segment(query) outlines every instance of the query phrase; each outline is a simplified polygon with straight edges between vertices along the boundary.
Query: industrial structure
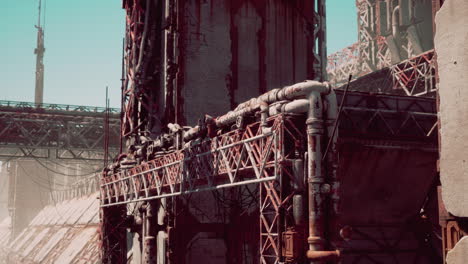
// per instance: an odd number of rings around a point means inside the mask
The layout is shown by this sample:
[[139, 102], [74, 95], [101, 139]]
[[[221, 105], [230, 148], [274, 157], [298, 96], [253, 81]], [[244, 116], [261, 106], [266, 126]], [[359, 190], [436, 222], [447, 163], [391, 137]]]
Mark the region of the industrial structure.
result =
[[[344, 263], [374, 262], [379, 263], [429, 263], [443, 260], [441, 233], [438, 223], [438, 180], [437, 106], [433, 98], [437, 89], [433, 45], [434, 16], [440, 6], [439, 1], [358, 1], [359, 42], [343, 52], [330, 56], [328, 66], [330, 85], [325, 82], [325, 1], [255, 1], [221, 2], [145, 1], [122, 1], [127, 13], [124, 103], [124, 134], [126, 150], [114, 164], [105, 169], [101, 181], [103, 262], [108, 263], [124, 263], [131, 252], [132, 261], [150, 263], [317, 263], [339, 259]], [[131, 251], [124, 245], [129, 232], [133, 240]], [[348, 87], [343, 86], [350, 75], [356, 78]], [[209, 55], [216, 52], [216, 60]]]
[[[0, 235], [10, 237], [0, 241], [7, 249], [0, 256], [13, 263], [243, 263], [247, 264], [314, 263], [465, 263], [467, 259], [467, 171], [464, 160], [466, 131], [465, 80], [467, 51], [463, 48], [467, 33], [468, 3], [462, 0], [356, 0], [358, 23], [358, 42], [327, 57], [326, 44], [326, 0], [305, 1], [253, 0], [225, 1], [122, 0], [126, 15], [122, 81], [122, 109], [96, 108], [42, 104], [43, 53], [43, 31], [38, 21], [36, 104], [0, 102], [0, 154], [9, 171], [12, 230], [3, 229], [8, 223], [0, 223]], [[16, 208], [27, 208], [20, 194], [33, 191], [31, 182], [54, 189], [48, 206], [35, 205], [20, 214]], [[33, 170], [38, 163], [46, 170], [54, 163], [54, 176], [46, 182], [39, 177], [27, 179], [20, 169]], [[69, 168], [75, 166], [74, 177], [58, 168], [57, 164]], [[83, 173], [83, 168], [100, 170], [99, 175]]]
[[2, 179], [2, 183], [9, 185], [8, 205], [13, 221], [13, 234], [17, 235], [52, 198], [48, 194], [52, 190], [65, 190], [85, 176], [90, 176], [98, 172], [103, 165], [105, 153], [104, 144], [107, 137], [109, 141], [109, 152], [118, 153], [120, 120], [118, 113], [107, 114], [110, 132], [107, 136], [103, 129], [106, 123], [106, 110], [102, 108], [66, 105], [44, 104], [34, 104], [6, 101], [0, 101], [0, 123], [2, 127], [0, 134], [0, 159], [2, 163], [2, 171], [8, 179]]

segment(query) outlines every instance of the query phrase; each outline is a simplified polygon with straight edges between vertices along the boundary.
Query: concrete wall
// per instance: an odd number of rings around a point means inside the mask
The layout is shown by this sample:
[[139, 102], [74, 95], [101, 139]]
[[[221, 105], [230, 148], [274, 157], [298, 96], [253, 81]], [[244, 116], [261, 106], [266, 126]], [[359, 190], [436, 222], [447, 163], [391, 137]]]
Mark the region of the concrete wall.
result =
[[[442, 199], [448, 212], [459, 217], [468, 217], [468, 103], [468, 48], [467, 44], [468, 38], [468, 0], [446, 0], [436, 16], [436, 24], [435, 47], [437, 58], [439, 81], [440, 110], [439, 114], [440, 122], [440, 176], [442, 187]], [[468, 237], [464, 236], [447, 255], [446, 263], [467, 263], [468, 259], [467, 251], [468, 247]]]
[[9, 168], [6, 174], [9, 179], [9, 188], [7, 189], [8, 201], [8, 205], [12, 210], [12, 222], [13, 236], [17, 235], [23, 230], [42, 208], [49, 204], [54, 204], [60, 202], [61, 193], [69, 189], [71, 184], [85, 177], [89, 177], [88, 173], [96, 171], [99, 166], [96, 162], [92, 162], [88, 161], [84, 162], [56, 160], [52, 161], [48, 160], [17, 159], [9, 162]]
[[183, 57], [179, 64], [178, 84], [182, 95], [177, 99], [183, 106], [183, 114], [187, 124], [193, 124], [204, 114], [218, 115], [230, 110], [238, 104], [270, 89], [312, 78], [312, 50], [311, 33], [308, 26], [313, 8], [310, 3], [299, 1], [256, 0], [252, 1], [198, 1], [186, 1], [183, 10], [184, 14], [179, 14], [184, 18], [182, 31], [184, 35], [178, 46], [179, 56]]
[[440, 110], [440, 156], [440, 174], [442, 186], [442, 197], [448, 211], [457, 216], [468, 217], [468, 119], [468, 48], [467, 44], [468, 38], [468, 0], [447, 0], [436, 16], [436, 26], [435, 47], [437, 55], [439, 82]]
[[29, 223], [43, 207], [47, 205], [49, 200], [48, 191], [44, 190], [43, 183], [44, 185], [44, 179], [42, 175], [46, 175], [45, 170], [38, 167], [34, 161], [20, 160], [10, 162], [10, 191], [9, 189], [10, 203], [9, 205], [12, 209], [12, 234], [15, 238], [23, 229], [27, 227]]

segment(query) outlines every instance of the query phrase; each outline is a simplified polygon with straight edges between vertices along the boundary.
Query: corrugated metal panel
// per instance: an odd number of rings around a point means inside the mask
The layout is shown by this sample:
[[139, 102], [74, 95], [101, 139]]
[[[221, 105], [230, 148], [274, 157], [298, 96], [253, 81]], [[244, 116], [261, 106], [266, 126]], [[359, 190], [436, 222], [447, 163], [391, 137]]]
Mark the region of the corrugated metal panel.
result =
[[21, 253], [21, 255], [25, 257], [29, 255], [32, 250], [37, 246], [39, 242], [43, 240], [50, 230], [50, 228], [45, 228], [40, 231], [37, 236], [34, 237], [34, 238]]
[[69, 229], [65, 227], [61, 228], [51, 236], [51, 237], [44, 245], [39, 251], [37, 255], [35, 256], [34, 261], [37, 262], [41, 262], [47, 255], [51, 250], [52, 248], [56, 246], [58, 242], [62, 239]]
[[99, 253], [98, 242], [99, 244], [98, 225], [99, 207], [98, 192], [92, 195], [74, 199], [69, 201], [65, 201], [54, 206], [47, 206], [36, 216], [28, 227], [12, 242], [8, 246], [9, 263], [97, 263], [99, 260]]
[[33, 236], [35, 233], [35, 228], [31, 228], [30, 230], [29, 228], [23, 232], [22, 233], [21, 235], [10, 244], [10, 246], [13, 245], [13, 251], [17, 252], [21, 249], [25, 242], [30, 240]]
[[77, 206], [74, 211], [69, 215], [71, 216], [67, 219], [66, 223], [70, 225], [76, 224], [84, 213], [89, 209], [92, 204], [93, 200], [97, 200], [94, 196], [88, 197], [90, 196], [85, 196], [78, 200], [78, 202]]
[[72, 263], [75, 258], [80, 253], [87, 243], [96, 233], [96, 229], [94, 228], [87, 228], [85, 229], [80, 231], [78, 235], [76, 235], [68, 246], [60, 255], [55, 261], [54, 263], [57, 264], [68, 263]]
[[90, 197], [90, 199], [92, 203], [90, 207], [83, 214], [80, 218], [77, 223], [79, 224], [83, 224], [84, 225], [93, 223], [94, 224], [98, 224], [99, 222], [99, 201], [97, 198], [97, 194]]
[[11, 231], [11, 219], [12, 218], [8, 217], [4, 219], [0, 223], [0, 249], [8, 243], [10, 237]]
[[86, 245], [82, 251], [79, 255], [80, 256], [73, 261], [73, 262], [77, 264], [100, 263], [99, 262], [99, 247], [95, 246], [99, 243], [99, 234], [96, 232], [94, 236]]

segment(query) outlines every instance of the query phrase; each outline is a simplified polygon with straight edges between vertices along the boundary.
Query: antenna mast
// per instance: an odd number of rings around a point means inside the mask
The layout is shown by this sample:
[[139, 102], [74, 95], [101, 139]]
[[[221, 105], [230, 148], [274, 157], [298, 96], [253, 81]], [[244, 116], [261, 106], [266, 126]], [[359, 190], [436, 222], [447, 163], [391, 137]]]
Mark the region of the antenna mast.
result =
[[39, 12], [37, 25], [35, 26], [38, 30], [37, 35], [37, 46], [34, 51], [36, 55], [36, 69], [35, 92], [35, 104], [43, 104], [44, 76], [44, 68], [43, 59], [45, 50], [44, 43], [44, 32], [43, 28], [41, 24], [41, 0], [39, 0], [39, 6], [38, 10]]

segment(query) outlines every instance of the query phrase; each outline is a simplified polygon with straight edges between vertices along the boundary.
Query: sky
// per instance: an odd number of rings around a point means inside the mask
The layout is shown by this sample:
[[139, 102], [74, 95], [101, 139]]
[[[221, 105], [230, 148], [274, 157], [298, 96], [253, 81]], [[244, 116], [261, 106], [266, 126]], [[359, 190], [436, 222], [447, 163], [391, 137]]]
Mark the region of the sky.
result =
[[[53, 103], [98, 106], [105, 106], [105, 87], [109, 86], [110, 102], [111, 107], [119, 107], [122, 41], [124, 34], [125, 13], [121, 6], [121, 0], [82, 0], [78, 1], [50, 0], [42, 0], [45, 11], [45, 49], [44, 62], [45, 66], [44, 103]], [[35, 63], [36, 30], [33, 26], [37, 23], [38, 11], [38, 0], [2, 0], [0, 11], [0, 100], [24, 101], [29, 102], [34, 101]], [[327, 0], [327, 50], [329, 54], [337, 51], [357, 41], [356, 9], [354, 0]]]

